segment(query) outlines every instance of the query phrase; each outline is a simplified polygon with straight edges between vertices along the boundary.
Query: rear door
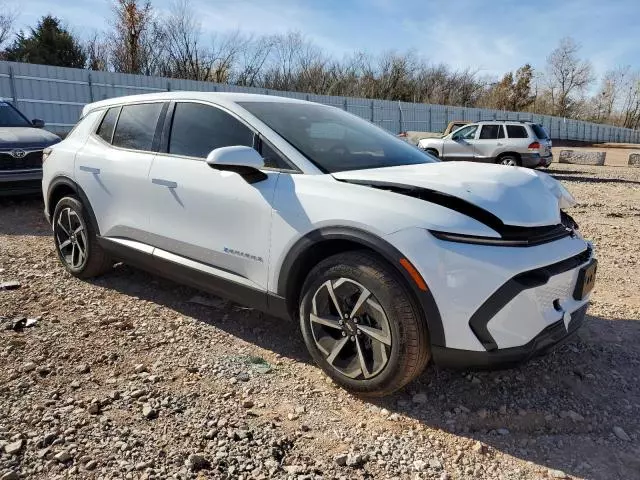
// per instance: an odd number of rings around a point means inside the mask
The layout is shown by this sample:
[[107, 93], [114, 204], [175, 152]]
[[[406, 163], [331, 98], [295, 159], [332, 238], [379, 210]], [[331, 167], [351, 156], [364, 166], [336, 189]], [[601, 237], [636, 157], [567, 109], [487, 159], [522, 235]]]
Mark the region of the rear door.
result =
[[552, 151], [552, 142], [546, 130], [542, 125], [538, 124], [530, 124], [531, 127], [541, 146], [540, 151], [540, 156], [545, 157], [551, 155]]
[[462, 160], [473, 161], [475, 157], [475, 147], [474, 147], [476, 136], [478, 132], [478, 125], [469, 125], [458, 130], [452, 134], [447, 138], [443, 139], [443, 145], [442, 160]]
[[102, 237], [115, 237], [148, 243], [149, 214], [151, 206], [151, 188], [148, 182], [148, 175], [159, 139], [159, 127], [167, 106], [166, 102], [152, 102], [112, 107], [106, 111], [97, 129], [87, 140], [83, 148], [78, 151], [75, 163], [75, 178], [87, 196], [95, 214]]
[[482, 124], [477, 140], [474, 141], [475, 153], [475, 160], [483, 162], [493, 162], [498, 155], [505, 151], [505, 144], [504, 139], [505, 135], [503, 125], [499, 124]]

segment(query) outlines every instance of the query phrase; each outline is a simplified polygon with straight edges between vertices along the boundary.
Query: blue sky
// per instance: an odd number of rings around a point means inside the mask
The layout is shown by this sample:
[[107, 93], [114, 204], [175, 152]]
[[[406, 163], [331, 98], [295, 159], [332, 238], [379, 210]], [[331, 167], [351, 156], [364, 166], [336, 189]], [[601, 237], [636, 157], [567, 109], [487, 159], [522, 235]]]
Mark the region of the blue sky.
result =
[[[541, 0], [529, 1], [507, 0], [438, 0], [191, 0], [192, 6], [198, 13], [205, 35], [237, 29], [260, 34], [267, 34], [298, 30], [337, 57], [359, 49], [373, 54], [388, 50], [412, 50], [433, 63], [444, 62], [456, 68], [471, 68], [483, 75], [496, 76], [527, 63], [543, 69], [546, 57], [563, 36], [571, 36], [582, 45], [582, 56], [591, 61], [597, 74], [624, 64], [640, 69], [640, 35], [636, 24], [640, 15], [640, 0]], [[44, 14], [53, 13], [65, 21], [74, 32], [87, 37], [94, 30], [104, 30], [111, 12], [109, 0], [57, 0], [54, 5], [53, 0], [4, 0], [5, 4], [14, 5], [21, 13], [17, 22], [20, 27], [32, 25]], [[169, 8], [172, 0], [151, 0], [154, 7], [161, 12]]]

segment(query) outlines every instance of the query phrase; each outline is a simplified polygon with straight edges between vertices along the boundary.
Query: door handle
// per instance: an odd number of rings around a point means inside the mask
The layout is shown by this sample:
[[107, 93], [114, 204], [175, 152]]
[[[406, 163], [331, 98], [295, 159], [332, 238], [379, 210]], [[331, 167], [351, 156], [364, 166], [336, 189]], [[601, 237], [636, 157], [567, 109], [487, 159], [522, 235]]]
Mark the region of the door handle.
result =
[[172, 181], [163, 179], [156, 178], [152, 178], [152, 183], [158, 185], [165, 186], [172, 189], [177, 188], [177, 182]]
[[82, 171], [83, 171], [94, 174], [100, 174], [100, 170], [101, 169], [87, 166], [82, 166], [82, 165], [78, 168]]

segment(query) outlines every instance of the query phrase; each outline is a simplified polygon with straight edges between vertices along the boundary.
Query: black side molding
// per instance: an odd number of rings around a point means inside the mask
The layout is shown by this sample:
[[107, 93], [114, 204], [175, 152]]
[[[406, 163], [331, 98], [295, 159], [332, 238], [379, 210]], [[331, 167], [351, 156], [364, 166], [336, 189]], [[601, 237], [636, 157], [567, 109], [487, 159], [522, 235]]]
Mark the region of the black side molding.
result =
[[522, 291], [546, 284], [551, 277], [573, 269], [587, 262], [591, 256], [591, 249], [587, 248], [582, 252], [565, 260], [540, 268], [520, 273], [510, 279], [493, 293], [476, 311], [469, 320], [469, 326], [475, 335], [488, 352], [497, 350], [498, 346], [488, 329], [488, 324], [492, 318]]

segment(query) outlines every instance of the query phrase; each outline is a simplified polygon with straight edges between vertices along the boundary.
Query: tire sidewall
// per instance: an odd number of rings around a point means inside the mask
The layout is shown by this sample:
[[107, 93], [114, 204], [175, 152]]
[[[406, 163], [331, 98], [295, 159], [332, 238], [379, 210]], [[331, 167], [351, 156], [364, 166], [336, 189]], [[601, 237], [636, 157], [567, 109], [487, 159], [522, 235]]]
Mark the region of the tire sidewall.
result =
[[514, 156], [510, 155], [506, 155], [498, 159], [496, 163], [506, 166], [513, 166], [511, 165], [505, 165], [503, 162], [508, 159], [509, 159], [513, 160], [515, 164], [514, 166], [521, 166], [521, 162]]
[[[302, 289], [303, 294], [300, 302], [299, 317], [303, 338], [312, 357], [334, 381], [352, 390], [362, 393], [384, 389], [386, 385], [390, 384], [397, 375], [401, 364], [400, 360], [406, 346], [404, 339], [406, 335], [402, 330], [402, 324], [398, 319], [397, 304], [394, 300], [392, 291], [386, 288], [375, 277], [375, 271], [368, 267], [339, 264], [327, 259], [314, 268], [308, 277]], [[385, 313], [390, 326], [392, 341], [388, 362], [383, 371], [373, 378], [356, 380], [348, 377], [339, 372], [327, 362], [322, 353], [316, 345], [309, 318], [313, 296], [319, 287], [328, 280], [336, 280], [340, 278], [346, 278], [356, 281], [368, 289], [379, 302]], [[389, 269], [385, 269], [385, 274], [390, 274]], [[399, 288], [403, 288], [396, 277]]]
[[[76, 197], [63, 197], [56, 205], [53, 215], [52, 228], [54, 232], [54, 242], [57, 255], [60, 261], [67, 271], [74, 275], [79, 275], [85, 270], [90, 260], [92, 252], [92, 240], [93, 232], [86, 216], [82, 203]], [[68, 207], [76, 213], [86, 233], [86, 255], [84, 261], [80, 267], [74, 268], [68, 264], [62, 254], [58, 245], [58, 241], [55, 235], [55, 226], [61, 211]]]

